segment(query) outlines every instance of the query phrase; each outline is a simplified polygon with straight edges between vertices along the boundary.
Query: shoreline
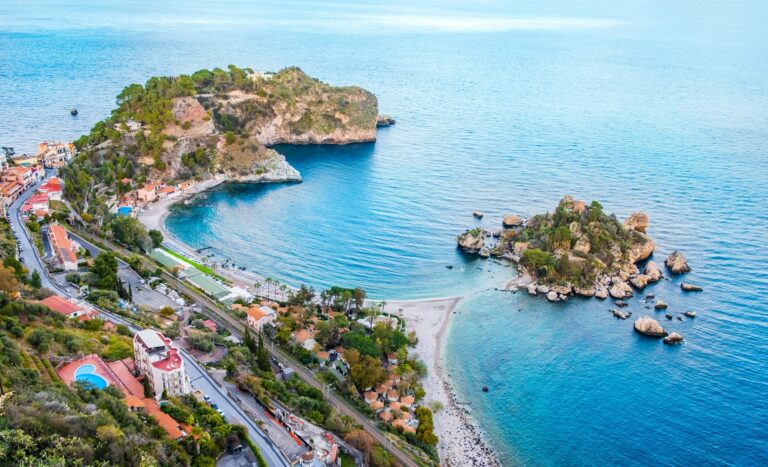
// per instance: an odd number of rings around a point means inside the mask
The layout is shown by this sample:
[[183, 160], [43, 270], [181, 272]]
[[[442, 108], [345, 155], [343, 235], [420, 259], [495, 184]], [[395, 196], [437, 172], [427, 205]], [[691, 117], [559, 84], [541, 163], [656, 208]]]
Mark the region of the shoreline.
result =
[[[367, 302], [384, 302], [382, 310], [405, 319], [407, 331], [415, 331], [418, 341], [414, 352], [427, 366], [427, 375], [422, 381], [426, 394], [424, 403], [428, 405], [431, 401], [439, 401], [444, 407], [434, 414], [435, 432], [439, 439], [437, 448], [442, 462], [448, 466], [475, 466], [480, 467], [500, 465], [477, 423], [465, 408], [461, 407], [450, 379], [443, 369], [442, 357], [447, 334], [452, 322], [452, 316], [459, 304], [474, 292], [469, 292], [463, 295], [451, 297], [402, 300], [367, 300]], [[159, 230], [163, 235], [165, 244], [197, 261], [202, 262], [202, 258], [192, 248], [168, 231], [164, 222], [170, 212], [170, 207], [226, 182], [226, 177], [207, 179], [191, 189], [151, 203], [136, 215], [145, 228]], [[263, 282], [264, 278], [251, 271], [227, 268], [218, 266], [216, 273], [239, 285], [249, 288], [257, 281]]]
[[452, 316], [458, 306], [468, 295], [458, 297], [417, 300], [387, 301], [383, 310], [404, 319], [407, 331], [414, 331], [418, 339], [414, 354], [427, 364], [427, 375], [422, 381], [426, 394], [424, 402], [427, 406], [431, 401], [438, 401], [443, 405], [443, 409], [434, 413], [435, 433], [440, 440], [437, 447], [441, 461], [448, 466], [496, 466], [500, 465], [484, 434], [468, 411], [462, 407], [451, 381], [443, 367], [443, 351], [452, 322]]

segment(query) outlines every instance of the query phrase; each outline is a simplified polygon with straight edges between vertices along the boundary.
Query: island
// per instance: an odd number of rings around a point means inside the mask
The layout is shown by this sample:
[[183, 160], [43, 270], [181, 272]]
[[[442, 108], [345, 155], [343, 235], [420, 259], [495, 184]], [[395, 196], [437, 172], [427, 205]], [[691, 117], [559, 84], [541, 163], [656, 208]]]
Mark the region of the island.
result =
[[551, 301], [565, 300], [570, 295], [605, 298], [609, 295], [617, 299], [627, 298], [633, 295], [633, 287], [641, 291], [649, 283], [659, 281], [663, 275], [654, 262], [649, 262], [641, 273], [636, 263], [648, 258], [656, 248], [653, 240], [645, 233], [649, 220], [647, 215], [641, 212], [633, 213], [623, 224], [615, 216], [606, 214], [599, 202], [593, 201], [589, 204], [566, 195], [552, 213], [536, 215], [526, 221], [515, 215], [504, 216], [503, 229], [490, 232], [479, 226], [458, 235], [457, 241], [460, 248], [469, 253], [487, 257], [494, 256], [508, 259], [517, 263], [520, 276], [512, 288], [523, 287], [532, 295], [543, 294]]

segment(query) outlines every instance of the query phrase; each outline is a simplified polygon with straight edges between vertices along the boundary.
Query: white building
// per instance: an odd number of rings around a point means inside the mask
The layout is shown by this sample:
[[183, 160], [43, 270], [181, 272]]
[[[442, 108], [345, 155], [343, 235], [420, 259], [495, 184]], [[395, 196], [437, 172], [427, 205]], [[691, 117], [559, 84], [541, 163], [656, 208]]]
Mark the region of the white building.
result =
[[261, 306], [252, 306], [247, 311], [247, 324], [250, 328], [261, 331], [264, 325], [270, 323], [274, 322], [276, 318], [276, 311], [269, 306], [263, 305]]
[[191, 388], [179, 350], [173, 345], [172, 341], [159, 332], [148, 328], [137, 333], [134, 338], [135, 361], [140, 372], [145, 375], [154, 391], [156, 399], [160, 399], [164, 391], [171, 396], [180, 396], [191, 392]]

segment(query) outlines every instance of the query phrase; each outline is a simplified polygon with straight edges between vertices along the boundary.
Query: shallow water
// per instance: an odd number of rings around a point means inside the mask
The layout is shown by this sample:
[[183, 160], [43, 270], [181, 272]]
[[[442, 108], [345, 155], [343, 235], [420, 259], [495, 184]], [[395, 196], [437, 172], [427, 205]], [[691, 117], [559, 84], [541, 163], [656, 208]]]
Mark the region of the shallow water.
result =
[[[74, 138], [108, 114], [121, 87], [156, 74], [171, 74], [232, 63], [269, 71], [293, 64], [332, 84], [360, 84], [378, 95], [381, 110], [398, 118], [397, 126], [381, 131], [376, 144], [341, 147], [280, 147], [306, 179], [301, 185], [224, 186], [167, 219], [169, 228], [192, 245], [213, 246], [217, 253], [263, 274], [294, 284], [363, 286], [376, 298], [443, 296], [490, 288], [511, 277], [511, 268], [465, 257], [455, 249], [455, 234], [476, 224], [471, 211], [485, 211], [484, 225], [495, 228], [506, 211], [527, 216], [553, 208], [564, 193], [599, 201], [622, 218], [637, 209], [649, 213], [659, 262], [674, 249], [684, 250], [694, 270], [684, 280], [705, 286], [704, 293], [683, 295], [674, 279], [650, 289], [668, 302], [673, 313], [695, 308], [698, 318], [664, 325], [685, 335], [686, 344], [672, 348], [632, 333], [632, 320], [618, 321], [608, 314], [609, 303], [576, 299], [565, 305], [489, 290], [462, 304], [444, 354], [455, 382], [506, 464], [768, 464], [768, 308], [764, 302], [768, 198], [768, 12], [762, 2], [598, 2], [538, 2], [528, 5], [440, 5], [404, 3], [273, 3], [131, 2], [109, 7], [93, 1], [76, 4], [51, 0], [31, 6], [16, 0], [0, 4], [0, 143], [30, 151], [43, 138]], [[634, 299], [628, 308], [636, 314], [659, 315]], [[77, 119], [68, 115], [71, 106], [81, 109]]]

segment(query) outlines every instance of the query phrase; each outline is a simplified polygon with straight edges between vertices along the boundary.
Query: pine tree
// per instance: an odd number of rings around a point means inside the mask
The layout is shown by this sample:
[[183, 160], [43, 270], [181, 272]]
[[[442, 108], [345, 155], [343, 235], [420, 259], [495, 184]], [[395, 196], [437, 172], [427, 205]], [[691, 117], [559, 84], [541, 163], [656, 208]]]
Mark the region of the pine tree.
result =
[[132, 284], [129, 283], [128, 294], [128, 299], [130, 303], [133, 303], [133, 297], [132, 288]]
[[263, 338], [261, 333], [259, 333], [259, 336], [257, 352], [257, 363], [260, 370], [265, 371], [271, 371], [271, 366], [266, 348], [264, 347]]
[[41, 277], [38, 271], [34, 269], [31, 276], [30, 285], [34, 288], [38, 289], [42, 287], [41, 281]]
[[257, 350], [256, 342], [254, 340], [248, 328], [246, 327], [244, 338], [244, 343], [249, 350], [254, 354], [256, 354]]

